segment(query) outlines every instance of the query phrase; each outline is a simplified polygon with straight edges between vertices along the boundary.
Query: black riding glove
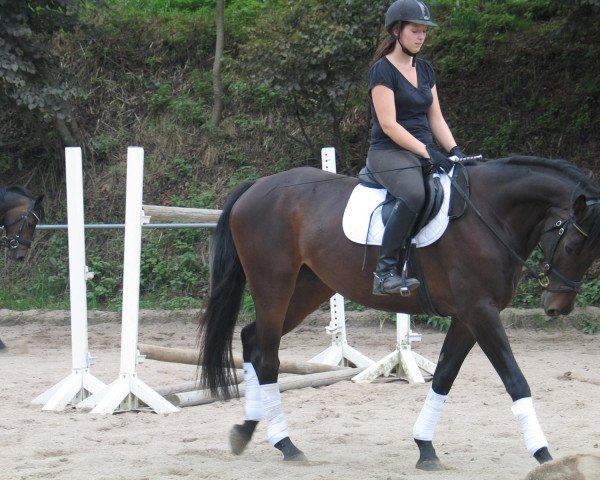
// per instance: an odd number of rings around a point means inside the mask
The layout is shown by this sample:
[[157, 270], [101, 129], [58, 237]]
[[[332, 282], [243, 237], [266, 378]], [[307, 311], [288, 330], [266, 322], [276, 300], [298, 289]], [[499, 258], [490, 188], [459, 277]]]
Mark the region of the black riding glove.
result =
[[463, 152], [459, 146], [455, 146], [449, 151], [448, 156], [451, 157], [456, 157], [459, 159], [466, 158], [466, 156]]
[[454, 164], [448, 157], [444, 155], [440, 152], [430, 147], [426, 147], [427, 151], [429, 155], [429, 160], [436, 169], [446, 171], [444, 172], [449, 172], [452, 168]]

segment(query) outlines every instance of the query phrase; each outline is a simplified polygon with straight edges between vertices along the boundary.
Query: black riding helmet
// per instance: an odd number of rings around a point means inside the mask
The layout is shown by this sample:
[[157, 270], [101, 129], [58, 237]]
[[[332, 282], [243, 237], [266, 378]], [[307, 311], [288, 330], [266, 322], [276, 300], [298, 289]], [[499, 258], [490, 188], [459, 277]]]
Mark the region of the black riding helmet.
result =
[[431, 20], [428, 7], [423, 2], [416, 0], [396, 0], [388, 9], [385, 16], [385, 29], [392, 35], [392, 29], [395, 24], [399, 22], [407, 22], [424, 25], [432, 26], [436, 26], [438, 25]]
[[430, 26], [438, 26], [431, 19], [428, 8], [423, 2], [416, 0], [396, 0], [388, 9], [385, 16], [385, 28], [398, 42], [404, 53], [413, 57], [412, 64], [414, 68], [416, 54], [410, 51], [404, 47], [397, 36], [393, 35], [393, 27], [398, 23], [412, 23]]

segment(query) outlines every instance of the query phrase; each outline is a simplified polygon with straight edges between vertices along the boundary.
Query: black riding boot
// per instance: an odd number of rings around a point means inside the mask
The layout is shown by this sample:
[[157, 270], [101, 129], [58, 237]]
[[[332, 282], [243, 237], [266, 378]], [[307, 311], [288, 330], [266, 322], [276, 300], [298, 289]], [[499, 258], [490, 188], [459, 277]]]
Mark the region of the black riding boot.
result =
[[414, 278], [404, 278], [397, 268], [400, 252], [406, 244], [415, 222], [417, 218], [417, 214], [412, 211], [402, 199], [398, 199], [386, 224], [383, 236], [381, 248], [373, 285], [373, 294], [377, 295], [396, 294], [407, 296], [420, 285], [419, 281]]

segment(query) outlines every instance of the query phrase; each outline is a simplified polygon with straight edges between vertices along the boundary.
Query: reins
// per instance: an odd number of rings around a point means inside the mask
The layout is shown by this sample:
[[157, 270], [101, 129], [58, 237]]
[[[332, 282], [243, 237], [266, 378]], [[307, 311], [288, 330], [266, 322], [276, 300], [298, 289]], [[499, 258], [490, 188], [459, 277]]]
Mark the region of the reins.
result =
[[[555, 267], [551, 263], [555, 253], [568, 225], [572, 224], [577, 231], [583, 236], [588, 237], [588, 234], [575, 222], [575, 218], [572, 214], [565, 220], [558, 220], [553, 226], [542, 232], [542, 235], [558, 228], [558, 236], [551, 250], [551, 254], [548, 260], [544, 260], [542, 267], [543, 271], [537, 270], [526, 262], [490, 224], [486, 220], [483, 215], [456, 181], [449, 175], [450, 180], [453, 186], [463, 199], [481, 221], [519, 263], [530, 273], [533, 278], [537, 279], [542, 288], [553, 293], [559, 293], [571, 291], [578, 292], [583, 282], [579, 281], [570, 280]], [[551, 272], [562, 281], [567, 288], [557, 289], [553, 289], [549, 288], [549, 281], [548, 274]], [[591, 200], [586, 203], [592, 205], [600, 202], [600, 200]]]

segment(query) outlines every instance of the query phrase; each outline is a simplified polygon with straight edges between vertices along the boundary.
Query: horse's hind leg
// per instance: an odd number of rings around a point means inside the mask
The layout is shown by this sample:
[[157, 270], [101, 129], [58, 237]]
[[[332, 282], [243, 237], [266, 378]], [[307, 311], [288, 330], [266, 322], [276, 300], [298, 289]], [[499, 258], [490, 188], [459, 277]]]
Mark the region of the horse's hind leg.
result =
[[469, 330], [459, 321], [453, 319], [444, 341], [434, 375], [432, 385], [421, 411], [413, 428], [413, 437], [419, 449], [420, 455], [416, 467], [423, 470], [440, 470], [444, 468], [436, 454], [432, 443], [435, 429], [448, 394], [465, 358], [475, 344], [475, 339]]
[[[243, 348], [245, 395], [244, 409], [245, 419], [243, 424], [234, 426], [230, 434], [231, 447], [234, 454], [241, 454], [251, 439], [259, 421], [265, 418], [265, 410], [261, 388], [254, 366], [259, 365], [261, 360], [257, 334], [256, 323], [252, 323], [242, 329], [241, 335]], [[302, 267], [296, 281], [295, 289], [289, 304], [283, 327], [284, 334], [296, 327], [306, 316], [318, 308], [321, 303], [331, 296], [333, 292], [320, 281], [313, 272], [306, 267]], [[285, 460], [300, 460], [305, 458], [301, 451], [296, 448], [288, 436], [273, 444], [282, 451]], [[280, 427], [286, 422], [279, 419]], [[277, 382], [276, 377], [274, 381], [269, 383], [273, 384]]]
[[244, 385], [245, 389], [244, 396], [244, 423], [240, 425], [234, 425], [230, 433], [230, 444], [232, 452], [236, 455], [241, 455], [250, 441], [259, 422], [264, 416], [259, 381], [252, 363], [252, 352], [254, 351], [256, 343], [256, 323], [254, 322], [242, 328], [241, 336], [243, 349], [243, 363]]

